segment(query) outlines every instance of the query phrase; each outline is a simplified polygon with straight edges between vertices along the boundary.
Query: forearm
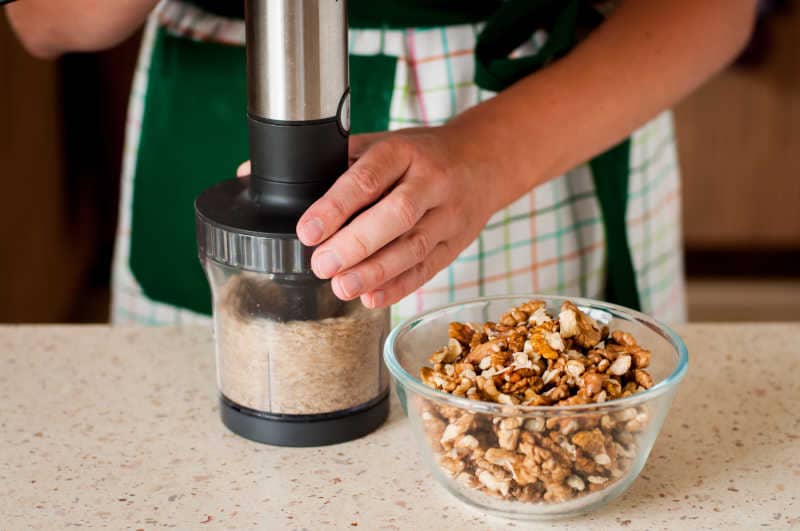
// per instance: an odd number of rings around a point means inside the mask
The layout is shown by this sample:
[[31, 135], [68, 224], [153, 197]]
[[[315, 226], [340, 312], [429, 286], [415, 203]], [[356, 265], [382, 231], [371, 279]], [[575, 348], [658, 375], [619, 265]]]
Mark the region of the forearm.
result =
[[755, 0], [630, 0], [621, 5], [615, 14], [562, 60], [522, 80], [492, 99], [466, 112], [451, 122], [452, 126], [471, 133], [477, 152], [485, 153], [484, 160], [492, 165], [492, 174], [504, 176], [504, 190], [498, 206], [507, 204], [537, 184], [561, 174], [617, 143], [649, 119], [673, 105], [729, 63], [744, 45], [750, 33], [755, 9]]
[[141, 25], [158, 0], [21, 0], [6, 7], [7, 15], [11, 24], [24, 46], [34, 55], [41, 58], [52, 58], [66, 52], [75, 51], [92, 51], [111, 47], [127, 38]]

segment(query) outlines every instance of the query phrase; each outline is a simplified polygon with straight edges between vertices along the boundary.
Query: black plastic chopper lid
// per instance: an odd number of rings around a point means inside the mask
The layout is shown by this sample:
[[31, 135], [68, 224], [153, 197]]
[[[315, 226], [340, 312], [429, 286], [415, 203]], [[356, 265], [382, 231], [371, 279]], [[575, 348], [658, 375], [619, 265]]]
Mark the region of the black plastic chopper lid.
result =
[[253, 199], [249, 190], [249, 178], [226, 180], [204, 191], [195, 202], [198, 244], [201, 259], [207, 258], [232, 267], [253, 272], [276, 274], [310, 274], [310, 259], [313, 249], [305, 246], [297, 238], [295, 232], [297, 217], [260, 203]]
[[313, 248], [303, 245], [296, 237], [294, 231], [297, 215], [280, 208], [264, 204], [253, 198], [250, 178], [226, 180], [200, 194], [195, 204], [198, 244], [201, 261], [209, 260], [246, 272], [253, 272], [257, 275], [237, 275], [235, 306], [248, 318], [257, 315], [279, 321], [314, 320], [337, 316], [344, 305], [334, 294], [327, 281], [317, 278], [311, 270], [310, 261]]

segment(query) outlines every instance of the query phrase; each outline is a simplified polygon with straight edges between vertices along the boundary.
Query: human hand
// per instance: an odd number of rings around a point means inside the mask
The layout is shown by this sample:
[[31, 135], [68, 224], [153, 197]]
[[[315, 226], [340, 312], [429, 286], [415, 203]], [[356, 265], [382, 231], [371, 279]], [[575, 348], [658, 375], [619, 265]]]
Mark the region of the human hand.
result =
[[[360, 297], [365, 307], [376, 308], [391, 305], [421, 286], [452, 261], [478, 234], [494, 211], [500, 208], [504, 199], [480, 158], [482, 153], [470, 145], [468, 132], [444, 126], [351, 136], [350, 142], [351, 166], [318, 201], [308, 209], [298, 222], [297, 233], [303, 245], [318, 246], [312, 257], [312, 269], [319, 278], [332, 279], [333, 292], [343, 301]], [[249, 174], [249, 163], [238, 170], [239, 176]], [[355, 214], [368, 206], [351, 222], [347, 223]]]
[[[325, 195], [312, 205], [300, 219], [297, 226], [298, 237], [307, 246], [319, 245], [312, 257], [312, 269], [319, 278], [332, 278], [332, 290], [341, 300], [351, 300], [359, 296], [366, 307], [375, 308], [391, 305], [417, 289], [454, 260], [463, 249], [473, 241], [494, 211], [502, 207], [484, 163], [477, 162], [481, 153], [471, 148], [468, 132], [451, 127], [408, 129], [394, 132], [352, 136], [350, 140], [351, 167], [338, 179]], [[369, 206], [348, 224], [349, 218]]]

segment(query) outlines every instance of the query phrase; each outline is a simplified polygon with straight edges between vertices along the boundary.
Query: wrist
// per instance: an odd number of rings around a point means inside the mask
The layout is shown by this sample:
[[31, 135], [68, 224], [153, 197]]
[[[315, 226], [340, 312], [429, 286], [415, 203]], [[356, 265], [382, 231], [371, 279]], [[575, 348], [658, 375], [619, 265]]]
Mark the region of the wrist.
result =
[[552, 177], [548, 171], [553, 165], [552, 160], [557, 150], [546, 133], [547, 128], [541, 121], [535, 124], [521, 116], [519, 111], [500, 101], [502, 94], [468, 110], [452, 119], [444, 127], [450, 135], [459, 139], [465, 165], [480, 176], [486, 186], [490, 186], [496, 193], [491, 194], [493, 213], [507, 206], [538, 185]]

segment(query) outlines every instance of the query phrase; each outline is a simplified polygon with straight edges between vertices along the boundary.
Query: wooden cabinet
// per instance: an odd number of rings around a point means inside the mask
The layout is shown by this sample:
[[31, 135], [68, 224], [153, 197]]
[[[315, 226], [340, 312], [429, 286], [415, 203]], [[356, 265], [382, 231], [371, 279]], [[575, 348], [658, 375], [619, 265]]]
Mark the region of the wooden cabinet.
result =
[[684, 101], [676, 110], [677, 133], [683, 176], [685, 241], [690, 249], [800, 249], [800, 8], [771, 19], [769, 31], [772, 42], [765, 63], [756, 67], [735, 67], [727, 70]]
[[94, 242], [86, 236], [91, 219], [81, 208], [80, 202], [68, 205], [68, 183], [65, 177], [63, 160], [59, 81], [56, 64], [32, 59], [20, 48], [4, 17], [0, 16], [0, 189], [0, 322], [42, 322], [67, 320], [75, 303], [80, 300], [80, 291]]

